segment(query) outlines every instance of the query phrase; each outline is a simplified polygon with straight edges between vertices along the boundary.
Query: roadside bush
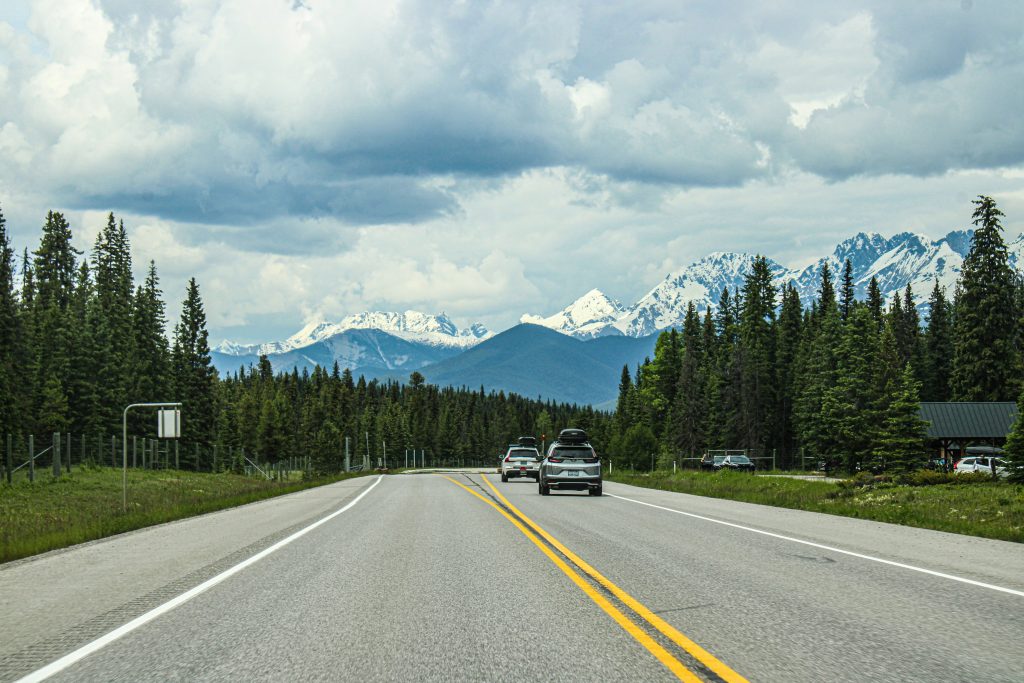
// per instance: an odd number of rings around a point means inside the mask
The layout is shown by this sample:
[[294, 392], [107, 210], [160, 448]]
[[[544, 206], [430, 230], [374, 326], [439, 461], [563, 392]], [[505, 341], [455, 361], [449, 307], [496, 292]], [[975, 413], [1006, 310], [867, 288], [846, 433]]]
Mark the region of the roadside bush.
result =
[[897, 478], [898, 483], [913, 486], [926, 486], [955, 483], [956, 479], [956, 475], [949, 473], [926, 469], [918, 470], [902, 475]]

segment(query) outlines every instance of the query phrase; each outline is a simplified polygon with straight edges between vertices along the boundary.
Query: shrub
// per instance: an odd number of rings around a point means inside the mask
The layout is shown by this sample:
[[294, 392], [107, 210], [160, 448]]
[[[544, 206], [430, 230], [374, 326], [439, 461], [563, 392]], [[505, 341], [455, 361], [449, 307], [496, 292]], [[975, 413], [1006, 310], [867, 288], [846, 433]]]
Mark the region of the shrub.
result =
[[932, 470], [923, 469], [911, 472], [901, 476], [897, 479], [899, 483], [911, 486], [927, 486], [954, 483], [957, 475], [949, 473]]

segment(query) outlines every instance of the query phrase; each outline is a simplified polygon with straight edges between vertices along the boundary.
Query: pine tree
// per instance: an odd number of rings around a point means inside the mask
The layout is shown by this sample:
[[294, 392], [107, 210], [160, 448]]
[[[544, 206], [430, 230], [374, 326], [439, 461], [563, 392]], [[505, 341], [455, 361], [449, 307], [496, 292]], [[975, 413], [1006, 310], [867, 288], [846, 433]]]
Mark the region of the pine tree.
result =
[[774, 405], [776, 400], [774, 375], [775, 361], [775, 340], [773, 328], [775, 320], [775, 289], [772, 283], [772, 275], [765, 257], [757, 256], [750, 272], [745, 279], [743, 291], [737, 357], [740, 380], [740, 445], [746, 448], [766, 449], [773, 432]]
[[1015, 296], [1015, 275], [1010, 265], [999, 219], [1003, 214], [990, 197], [979, 196], [973, 218], [976, 226], [970, 251], [964, 260], [954, 322], [954, 349], [952, 387], [954, 399], [960, 401], [996, 401], [1013, 400], [1019, 390], [1020, 360], [1017, 353], [1017, 316]]
[[820, 284], [818, 300], [819, 308], [819, 312], [823, 315], [834, 309], [838, 314], [838, 310], [832, 274], [827, 262], [822, 265], [820, 277]]
[[922, 396], [925, 401], [948, 401], [950, 397], [950, 381], [953, 353], [953, 338], [950, 317], [950, 307], [946, 299], [942, 288], [937, 279], [929, 300], [929, 311], [928, 324], [924, 339], [924, 348]]
[[188, 440], [206, 442], [212, 438], [216, 424], [215, 403], [216, 371], [212, 366], [206, 326], [206, 317], [196, 281], [193, 277], [188, 284], [180, 320], [175, 329], [171, 369], [174, 390], [178, 400], [182, 402], [182, 437]]
[[774, 421], [775, 431], [774, 442], [780, 450], [781, 463], [784, 468], [788, 465], [796, 447], [796, 439], [794, 427], [794, 397], [796, 385], [797, 360], [800, 344], [802, 328], [802, 307], [798, 292], [790, 282], [783, 292], [783, 301], [775, 331], [776, 357], [775, 370], [776, 402]]
[[1017, 417], [1008, 436], [1004, 448], [1009, 480], [1018, 483], [1024, 483], [1024, 389], [1017, 398]]
[[68, 411], [69, 427], [74, 433], [94, 435], [100, 432], [103, 427], [98, 409], [99, 372], [100, 360], [94, 334], [95, 316], [93, 309], [95, 305], [94, 293], [88, 261], [83, 259], [78, 270], [74, 291], [68, 311], [69, 326], [72, 330], [73, 342], [70, 349], [67, 379]]
[[144, 285], [138, 288], [135, 295], [132, 319], [134, 341], [133, 400], [155, 402], [168, 400], [170, 360], [166, 331], [165, 304], [162, 302], [155, 262], [151, 261]]
[[25, 352], [21, 346], [24, 341], [21, 331], [21, 320], [14, 280], [14, 253], [11, 247], [2, 210], [0, 210], [0, 435], [19, 431], [21, 424], [17, 387], [19, 383], [18, 362]]
[[99, 375], [103, 380], [100, 385], [99, 400], [100, 415], [104, 429], [114, 432], [120, 428], [122, 410], [132, 401], [129, 397], [134, 384], [132, 377], [135, 340], [132, 327], [133, 288], [129, 245], [123, 224], [118, 225], [112, 212], [106, 224], [97, 237], [93, 252], [93, 268], [97, 307], [94, 332], [100, 362]]
[[665, 441], [670, 453], [680, 452], [685, 455], [692, 457], [700, 452], [706, 441], [707, 393], [705, 370], [706, 372], [701, 324], [692, 301], [688, 306], [682, 334], [682, 361], [673, 404], [669, 414]]
[[919, 386], [911, 365], [907, 364], [886, 389], [884, 401], [887, 405], [881, 416], [881, 429], [874, 452], [874, 458], [887, 470], [904, 473], [923, 467], [926, 461], [926, 455], [924, 446], [927, 423], [920, 418]]
[[851, 261], [848, 257], [845, 261], [842, 277], [840, 304], [840, 313], [842, 322], [848, 320], [855, 304], [855, 296], [852, 267]]
[[633, 388], [633, 384], [628, 365], [624, 365], [622, 371], [620, 379], [618, 396], [615, 415], [619, 434], [624, 434], [627, 428], [632, 424], [633, 418], [629, 411], [630, 403], [630, 398]]
[[867, 306], [876, 324], [877, 329], [880, 333], [884, 323], [883, 318], [883, 312], [884, 303], [880, 288], [877, 281], [877, 278], [873, 276], [869, 282], [867, 296]]
[[877, 400], [873, 391], [878, 342], [870, 312], [865, 308], [857, 307], [842, 329], [842, 340], [837, 352], [835, 384], [825, 390], [822, 402], [822, 418], [824, 431], [834, 440], [832, 452], [842, 456], [846, 470], [853, 471], [857, 465], [870, 461], [877, 427], [876, 410]]

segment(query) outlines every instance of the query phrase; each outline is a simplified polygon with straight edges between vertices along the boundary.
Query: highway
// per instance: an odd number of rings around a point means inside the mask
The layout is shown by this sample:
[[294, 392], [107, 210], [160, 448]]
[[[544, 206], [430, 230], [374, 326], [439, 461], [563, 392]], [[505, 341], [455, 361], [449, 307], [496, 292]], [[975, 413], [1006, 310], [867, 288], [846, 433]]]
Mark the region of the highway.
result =
[[373, 680], [566, 681], [1024, 681], [1024, 547], [1018, 544], [606, 483], [603, 498], [565, 492], [541, 498], [533, 481], [501, 482], [496, 473], [462, 472], [365, 477], [135, 532], [0, 566], [0, 680], [105, 681]]

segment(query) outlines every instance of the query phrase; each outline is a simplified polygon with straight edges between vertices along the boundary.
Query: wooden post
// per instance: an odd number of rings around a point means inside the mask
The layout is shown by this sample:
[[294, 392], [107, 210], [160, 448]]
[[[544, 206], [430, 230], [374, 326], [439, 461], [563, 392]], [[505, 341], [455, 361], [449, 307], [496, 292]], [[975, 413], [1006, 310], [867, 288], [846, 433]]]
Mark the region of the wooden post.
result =
[[217, 468], [217, 444], [214, 444], [212, 448], [212, 461], [211, 472], [216, 474]]
[[12, 448], [13, 442], [11, 434], [7, 434], [6, 437], [5, 464], [5, 473], [6, 481], [9, 485], [12, 484], [13, 464], [13, 457]]
[[34, 452], [34, 435], [30, 434], [28, 438], [29, 467], [29, 481], [33, 482], [35, 477]]
[[52, 473], [55, 478], [59, 478], [61, 475], [61, 460], [62, 454], [60, 434], [59, 432], [53, 433], [52, 454]]
[[116, 436], [111, 436], [111, 467], [117, 467], [116, 458]]
[[138, 461], [138, 449], [137, 436], [132, 435], [132, 467], [137, 469]]
[[66, 439], [67, 465], [67, 470], [69, 474], [72, 472], [72, 457], [71, 453], [72, 441], [72, 437], [71, 433], [66, 434], [67, 440]]

